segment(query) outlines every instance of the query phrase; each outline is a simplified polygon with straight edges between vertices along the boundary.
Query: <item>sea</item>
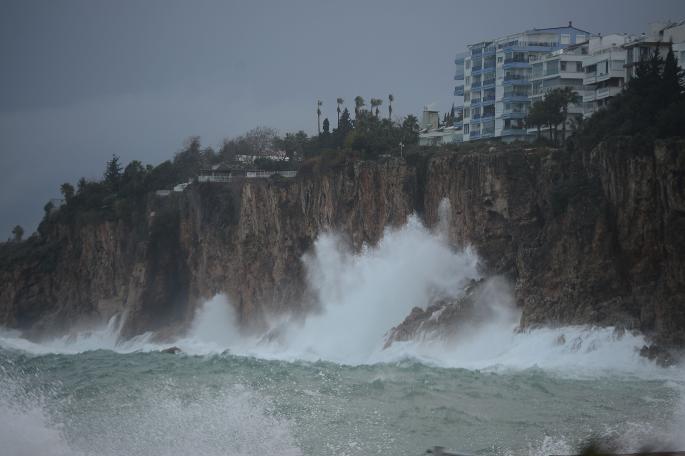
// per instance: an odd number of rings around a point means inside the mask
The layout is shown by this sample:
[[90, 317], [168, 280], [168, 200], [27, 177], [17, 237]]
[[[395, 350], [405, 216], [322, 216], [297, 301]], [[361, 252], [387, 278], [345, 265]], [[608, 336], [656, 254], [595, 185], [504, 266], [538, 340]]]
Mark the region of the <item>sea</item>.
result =
[[[119, 336], [127, 314], [117, 315], [95, 327], [77, 327], [68, 333], [30, 341], [11, 329], [0, 329], [0, 456], [245, 455], [420, 455], [437, 445], [469, 455], [573, 455], [590, 441], [600, 441], [617, 451], [685, 450], [685, 370], [682, 366], [662, 367], [638, 355], [646, 340], [640, 333], [587, 325], [521, 329], [511, 284], [504, 278], [483, 277], [480, 259], [474, 249], [454, 249], [440, 226], [430, 231], [414, 216], [403, 227], [387, 229], [380, 243], [353, 252], [341, 234], [324, 232], [303, 260], [315, 304], [309, 314], [271, 316], [265, 333], [245, 333], [236, 322], [231, 298], [219, 294], [198, 307], [191, 325], [176, 336], [162, 341], [152, 332], [124, 340]], [[461, 324], [454, 335], [428, 333], [385, 347], [389, 332], [415, 307], [426, 307], [435, 296], [457, 296], [472, 279], [493, 280], [488, 300], [491, 320]], [[161, 352], [172, 346], [182, 350], [175, 354]]]

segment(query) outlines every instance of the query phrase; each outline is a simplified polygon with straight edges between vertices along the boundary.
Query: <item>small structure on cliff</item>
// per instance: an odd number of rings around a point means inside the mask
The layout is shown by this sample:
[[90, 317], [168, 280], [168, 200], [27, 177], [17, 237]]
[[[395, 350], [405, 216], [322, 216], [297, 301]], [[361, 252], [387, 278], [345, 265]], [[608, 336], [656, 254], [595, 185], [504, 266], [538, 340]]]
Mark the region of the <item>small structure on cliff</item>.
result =
[[237, 179], [268, 178], [275, 175], [287, 178], [296, 177], [297, 171], [295, 170], [268, 171], [262, 170], [250, 170], [231, 168], [221, 165], [215, 165], [210, 168], [202, 169], [197, 178], [197, 182], [229, 183]]
[[210, 168], [201, 169], [200, 173], [197, 178], [198, 182], [213, 182], [217, 183], [226, 182], [230, 182], [233, 170], [223, 165], [215, 165]]

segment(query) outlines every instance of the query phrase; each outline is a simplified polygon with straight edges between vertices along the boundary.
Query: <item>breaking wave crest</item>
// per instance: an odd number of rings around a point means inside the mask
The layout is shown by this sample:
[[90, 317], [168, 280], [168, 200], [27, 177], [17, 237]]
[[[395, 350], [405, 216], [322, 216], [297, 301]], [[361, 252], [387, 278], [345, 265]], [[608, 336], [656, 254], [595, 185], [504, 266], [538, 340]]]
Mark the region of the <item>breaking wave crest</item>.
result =
[[295, 456], [302, 454], [291, 435], [289, 423], [271, 413], [269, 402], [240, 385], [222, 387], [212, 390], [183, 388], [171, 380], [161, 384], [136, 386], [133, 393], [114, 389], [101, 397], [74, 413], [69, 399], [52, 392], [34, 388], [0, 368], [0, 440], [3, 454], [10, 456], [112, 456], [135, 455], [166, 456], [199, 454], [206, 455], [239, 455], [280, 454]]
[[470, 249], [456, 250], [447, 245], [445, 231], [450, 207], [444, 202], [440, 211], [442, 219], [435, 232], [431, 232], [414, 216], [402, 228], [388, 229], [377, 246], [366, 246], [358, 253], [353, 252], [337, 234], [324, 233], [316, 240], [313, 251], [303, 257], [309, 286], [318, 299], [319, 309], [306, 316], [283, 316], [272, 319], [269, 332], [257, 335], [242, 336], [235, 321], [233, 306], [225, 296], [217, 295], [198, 309], [195, 318], [186, 334], [167, 344], [153, 343], [150, 333], [125, 341], [119, 340], [120, 319], [114, 318], [104, 327], [59, 338], [43, 343], [30, 342], [11, 332], [0, 333], [0, 342], [3, 346], [35, 353], [74, 353], [102, 349], [124, 352], [158, 350], [174, 344], [189, 354], [229, 353], [269, 359], [296, 360], [325, 360], [348, 365], [371, 364], [411, 358], [436, 366], [475, 369], [501, 368], [520, 369], [535, 367], [578, 373], [602, 371], [651, 372], [657, 368], [637, 354], [646, 341], [640, 334], [618, 333], [614, 329], [583, 326], [538, 329], [522, 332], [516, 330], [520, 315], [514, 304], [510, 285], [502, 278], [491, 278], [487, 283], [485, 304], [493, 309], [489, 321], [465, 324], [451, 339], [427, 336], [414, 340], [394, 343], [387, 349], [382, 348], [389, 330], [403, 321], [414, 307], [426, 308], [435, 297], [457, 297], [471, 280], [480, 279], [478, 255]]

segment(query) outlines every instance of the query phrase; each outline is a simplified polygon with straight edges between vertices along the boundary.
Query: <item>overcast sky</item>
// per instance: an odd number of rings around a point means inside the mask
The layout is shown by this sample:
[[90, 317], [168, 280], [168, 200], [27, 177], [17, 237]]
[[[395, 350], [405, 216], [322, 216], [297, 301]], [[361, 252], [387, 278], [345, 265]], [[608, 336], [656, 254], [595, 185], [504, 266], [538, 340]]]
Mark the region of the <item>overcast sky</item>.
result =
[[323, 117], [335, 118], [335, 99], [342, 96], [349, 106], [355, 96], [386, 98], [390, 92], [395, 96], [394, 114], [418, 113], [428, 103], [443, 111], [452, 105], [454, 54], [472, 42], [529, 29], [573, 24], [590, 32], [644, 32], [651, 20], [685, 19], [685, 0], [549, 1], [395, 1], [177, 1], [171, 0], [121, 1], [62, 1], [0, 0], [0, 203], [0, 238], [9, 237], [13, 225], [22, 224], [28, 233], [35, 229], [47, 199], [59, 196], [58, 186], [65, 181], [75, 182], [79, 177], [98, 178], [113, 152], [126, 163], [135, 158], [153, 165], [173, 156], [188, 136], [201, 135], [203, 144], [217, 146], [224, 137], [234, 136], [259, 125], [273, 127], [283, 132], [301, 129], [313, 133], [316, 129], [316, 99], [324, 100]]

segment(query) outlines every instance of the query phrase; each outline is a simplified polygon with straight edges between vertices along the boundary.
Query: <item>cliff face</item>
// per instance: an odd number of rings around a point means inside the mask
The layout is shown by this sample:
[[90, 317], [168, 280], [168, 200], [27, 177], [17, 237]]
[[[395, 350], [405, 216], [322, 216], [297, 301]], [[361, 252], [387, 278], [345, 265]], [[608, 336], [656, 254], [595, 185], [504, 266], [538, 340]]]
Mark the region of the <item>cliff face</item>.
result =
[[125, 313], [124, 337], [151, 330], [167, 334], [191, 318], [197, 304], [220, 292], [226, 293], [236, 306], [239, 321], [246, 327], [259, 327], [266, 312], [301, 309], [309, 305], [303, 285], [302, 255], [309, 249], [320, 232], [333, 229], [349, 234], [349, 243], [358, 248], [365, 242], [377, 243], [385, 226], [402, 224], [413, 210], [415, 198], [415, 171], [400, 160], [392, 159], [382, 163], [348, 162], [323, 173], [286, 180], [246, 180], [242, 183], [197, 185], [165, 198], [150, 197], [145, 216], [128, 221], [95, 223], [82, 226], [53, 225], [43, 241], [45, 252], [27, 251], [26, 255], [18, 255], [0, 268], [0, 325], [27, 330], [29, 334], [39, 335], [46, 330], [60, 331], [68, 327]]
[[440, 198], [448, 195], [452, 206], [450, 236], [454, 244], [474, 244], [492, 272], [503, 273], [515, 279], [515, 295], [523, 312], [522, 325], [592, 323], [640, 329], [654, 334], [665, 344], [685, 345], [685, 211], [685, 140], [662, 141], [652, 148], [625, 139], [606, 144], [587, 152], [542, 151], [532, 149], [484, 154], [448, 155], [431, 159], [427, 169], [425, 196], [426, 221], [435, 224]]
[[310, 305], [303, 286], [302, 257], [321, 231], [332, 229], [345, 233], [354, 247], [377, 242], [386, 226], [403, 224], [410, 213], [419, 212], [429, 227], [437, 223], [438, 205], [445, 196], [451, 201], [450, 239], [455, 246], [470, 244], [480, 253], [489, 272], [505, 274], [514, 281], [517, 302], [523, 309], [523, 325], [575, 323], [616, 324], [655, 333], [663, 343], [685, 344], [685, 140], [672, 140], [645, 147], [624, 139], [583, 153], [500, 145], [491, 150], [434, 154], [409, 165], [401, 158], [375, 162], [348, 162], [318, 173], [301, 172], [297, 178], [285, 180], [253, 180], [232, 184], [198, 185], [166, 198], [150, 198], [146, 215], [135, 220], [97, 223], [78, 227], [54, 226], [43, 241], [41, 254], [17, 255], [0, 267], [0, 325], [26, 329], [63, 328], [83, 320], [104, 318], [126, 311], [125, 335], [170, 328], [188, 321], [198, 303], [222, 291], [232, 298], [244, 327], [261, 326], [265, 313], [303, 309]]

